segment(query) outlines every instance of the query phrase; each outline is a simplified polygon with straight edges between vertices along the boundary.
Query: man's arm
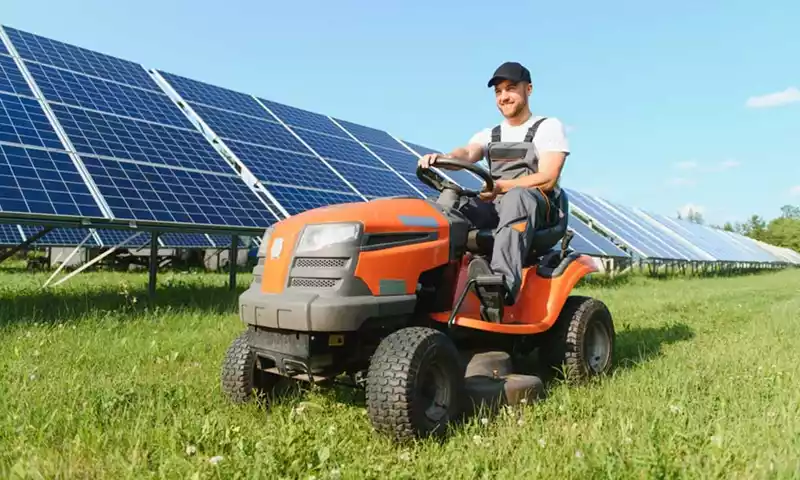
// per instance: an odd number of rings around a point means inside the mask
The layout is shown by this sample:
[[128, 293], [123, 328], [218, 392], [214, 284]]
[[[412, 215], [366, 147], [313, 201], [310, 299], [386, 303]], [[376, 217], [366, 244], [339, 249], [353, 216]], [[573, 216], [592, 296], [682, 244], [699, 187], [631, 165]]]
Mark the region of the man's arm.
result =
[[[437, 163], [438, 158], [447, 158], [459, 160], [471, 163], [475, 163], [484, 158], [485, 145], [489, 142], [485, 139], [487, 132], [482, 130], [474, 135], [465, 146], [457, 148], [447, 154], [436, 153], [432, 154], [428, 154], [421, 157], [418, 164], [424, 168], [427, 168]], [[437, 166], [442, 169], [455, 170], [459, 168], [440, 165]]]

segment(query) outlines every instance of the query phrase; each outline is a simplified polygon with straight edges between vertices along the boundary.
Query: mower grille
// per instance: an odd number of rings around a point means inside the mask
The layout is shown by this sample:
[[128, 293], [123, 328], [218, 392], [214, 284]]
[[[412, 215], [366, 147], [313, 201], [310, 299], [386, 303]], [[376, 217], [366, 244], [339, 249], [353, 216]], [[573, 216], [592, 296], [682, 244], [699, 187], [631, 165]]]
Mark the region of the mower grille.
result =
[[322, 258], [302, 257], [295, 260], [295, 267], [300, 268], [315, 268], [322, 269], [341, 268], [345, 268], [348, 258]]
[[295, 277], [291, 279], [291, 287], [308, 288], [330, 289], [335, 287], [339, 281], [338, 279], [322, 278], [309, 278]]

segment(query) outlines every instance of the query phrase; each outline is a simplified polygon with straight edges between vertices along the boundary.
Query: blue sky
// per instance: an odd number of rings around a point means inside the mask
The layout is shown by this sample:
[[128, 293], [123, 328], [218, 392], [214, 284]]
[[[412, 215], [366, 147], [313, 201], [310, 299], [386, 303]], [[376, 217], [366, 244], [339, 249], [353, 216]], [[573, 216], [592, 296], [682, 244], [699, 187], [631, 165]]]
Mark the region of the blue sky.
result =
[[153, 67], [389, 131], [405, 139], [445, 151], [464, 143], [475, 131], [501, 121], [486, 81], [495, 67], [507, 59], [526, 63], [534, 77], [533, 109], [536, 114], [559, 117], [568, 127], [572, 151], [564, 175], [564, 185], [672, 216], [685, 205], [697, 205], [711, 223], [740, 220], [755, 212], [772, 219], [786, 203], [800, 204], [800, 40], [800, 2], [785, 0], [755, 3], [729, 0], [675, 1], [656, 6], [649, 2], [523, 2], [491, 4], [450, 0], [390, 2], [308, 0], [303, 2], [175, 0], [120, 2], [86, 0], [79, 2], [5, 0], [0, 7], [0, 23], [142, 63]]

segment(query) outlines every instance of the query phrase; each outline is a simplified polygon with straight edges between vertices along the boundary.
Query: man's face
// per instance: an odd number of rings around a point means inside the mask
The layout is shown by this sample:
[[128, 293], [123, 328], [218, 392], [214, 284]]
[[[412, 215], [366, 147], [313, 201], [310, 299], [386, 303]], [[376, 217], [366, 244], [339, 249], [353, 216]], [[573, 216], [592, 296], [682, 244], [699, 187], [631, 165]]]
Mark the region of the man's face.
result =
[[530, 84], [525, 82], [520, 82], [515, 84], [507, 80], [505, 80], [495, 85], [496, 105], [504, 117], [508, 118], [516, 116], [524, 110], [528, 103], [528, 98], [532, 88]]

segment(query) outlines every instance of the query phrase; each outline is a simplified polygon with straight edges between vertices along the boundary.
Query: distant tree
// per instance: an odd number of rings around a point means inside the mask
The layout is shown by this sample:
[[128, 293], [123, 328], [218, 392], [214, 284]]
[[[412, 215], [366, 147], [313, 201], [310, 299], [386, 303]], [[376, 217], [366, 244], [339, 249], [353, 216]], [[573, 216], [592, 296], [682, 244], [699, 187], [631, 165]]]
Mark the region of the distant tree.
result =
[[781, 209], [781, 218], [796, 219], [800, 219], [800, 207], [791, 205], [784, 205]]
[[721, 229], [729, 232], [734, 232], [734, 226], [729, 222], [725, 222], [725, 223]]

